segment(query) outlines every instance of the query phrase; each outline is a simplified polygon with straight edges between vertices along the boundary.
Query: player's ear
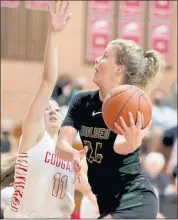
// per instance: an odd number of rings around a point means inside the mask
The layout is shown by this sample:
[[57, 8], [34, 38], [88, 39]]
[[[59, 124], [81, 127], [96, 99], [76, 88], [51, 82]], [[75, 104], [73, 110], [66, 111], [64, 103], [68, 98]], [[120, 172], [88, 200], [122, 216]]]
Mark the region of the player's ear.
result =
[[125, 67], [123, 66], [125, 65], [118, 65], [116, 72], [115, 71], [116, 76], [122, 76], [124, 72]]

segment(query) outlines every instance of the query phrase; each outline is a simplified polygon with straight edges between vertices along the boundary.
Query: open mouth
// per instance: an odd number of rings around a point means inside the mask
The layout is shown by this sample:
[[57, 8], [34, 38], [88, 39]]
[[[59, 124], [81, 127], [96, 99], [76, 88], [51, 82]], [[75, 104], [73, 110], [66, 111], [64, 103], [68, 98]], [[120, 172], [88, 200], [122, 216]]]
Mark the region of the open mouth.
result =
[[55, 117], [50, 117], [50, 121], [57, 121], [57, 118]]

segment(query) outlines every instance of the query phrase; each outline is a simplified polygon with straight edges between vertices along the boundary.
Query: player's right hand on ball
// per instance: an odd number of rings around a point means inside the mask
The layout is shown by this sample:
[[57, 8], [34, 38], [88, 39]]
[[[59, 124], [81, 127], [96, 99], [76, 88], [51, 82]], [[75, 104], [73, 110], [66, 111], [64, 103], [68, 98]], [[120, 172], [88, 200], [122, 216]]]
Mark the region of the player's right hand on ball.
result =
[[131, 112], [129, 112], [129, 118], [130, 124], [131, 125], [127, 126], [126, 122], [125, 122], [123, 117], [120, 117], [121, 126], [120, 126], [116, 123], [114, 123], [115, 129], [119, 131], [125, 138], [129, 146], [133, 149], [135, 149], [135, 147], [140, 147], [143, 139], [147, 132], [150, 128], [151, 124], [151, 120], [150, 122], [143, 130], [142, 127], [142, 119], [141, 114], [139, 111], [138, 113], [136, 125], [133, 116]]
[[75, 175], [75, 179], [74, 182], [76, 182], [78, 180], [80, 183], [80, 176], [82, 165], [82, 163], [81, 162], [84, 157], [84, 155], [85, 157], [88, 150], [89, 149], [85, 146], [82, 150], [78, 151], [74, 151], [72, 164], [73, 166], [73, 170]]
[[50, 17], [50, 30], [54, 32], [59, 32], [63, 30], [68, 22], [71, 18], [72, 14], [70, 12], [69, 14], [69, 9], [70, 3], [68, 0], [67, 3], [63, 1], [56, 1], [55, 3], [54, 10], [52, 10], [52, 8], [50, 4], [48, 5]]

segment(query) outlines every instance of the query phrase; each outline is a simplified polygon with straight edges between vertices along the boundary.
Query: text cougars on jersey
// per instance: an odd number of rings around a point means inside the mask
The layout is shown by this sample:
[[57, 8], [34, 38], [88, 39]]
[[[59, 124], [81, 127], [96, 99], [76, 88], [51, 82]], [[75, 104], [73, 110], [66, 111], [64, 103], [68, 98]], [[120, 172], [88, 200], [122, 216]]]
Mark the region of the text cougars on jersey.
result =
[[94, 138], [101, 139], [109, 139], [110, 133], [111, 131], [109, 129], [103, 128], [89, 127], [85, 126], [81, 126], [80, 133], [81, 136]]
[[58, 157], [53, 153], [47, 151], [45, 157], [45, 162], [60, 168], [70, 172], [73, 172], [72, 168], [72, 164], [70, 162], [66, 161], [63, 160]]

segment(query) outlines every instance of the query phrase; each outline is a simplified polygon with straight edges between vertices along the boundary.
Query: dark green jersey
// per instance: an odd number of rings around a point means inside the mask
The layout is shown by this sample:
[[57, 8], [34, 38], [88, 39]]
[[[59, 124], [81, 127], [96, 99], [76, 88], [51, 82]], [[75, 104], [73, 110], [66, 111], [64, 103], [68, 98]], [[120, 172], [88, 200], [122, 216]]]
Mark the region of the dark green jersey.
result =
[[88, 179], [93, 191], [99, 199], [99, 206], [102, 206], [102, 200], [113, 201], [119, 199], [122, 194], [128, 192], [133, 191], [137, 188], [145, 188], [139, 185], [135, 180], [137, 179], [144, 179], [140, 165], [139, 150], [127, 155], [122, 155], [115, 153], [113, 148], [116, 137], [116, 134], [107, 128], [102, 117], [102, 103], [99, 98], [99, 91], [95, 91], [93, 92], [86, 92], [77, 94], [73, 99], [71, 103], [66, 117], [64, 121], [62, 126], [71, 126], [75, 128], [79, 132], [81, 140], [84, 146], [88, 146], [87, 160], [88, 166]]

